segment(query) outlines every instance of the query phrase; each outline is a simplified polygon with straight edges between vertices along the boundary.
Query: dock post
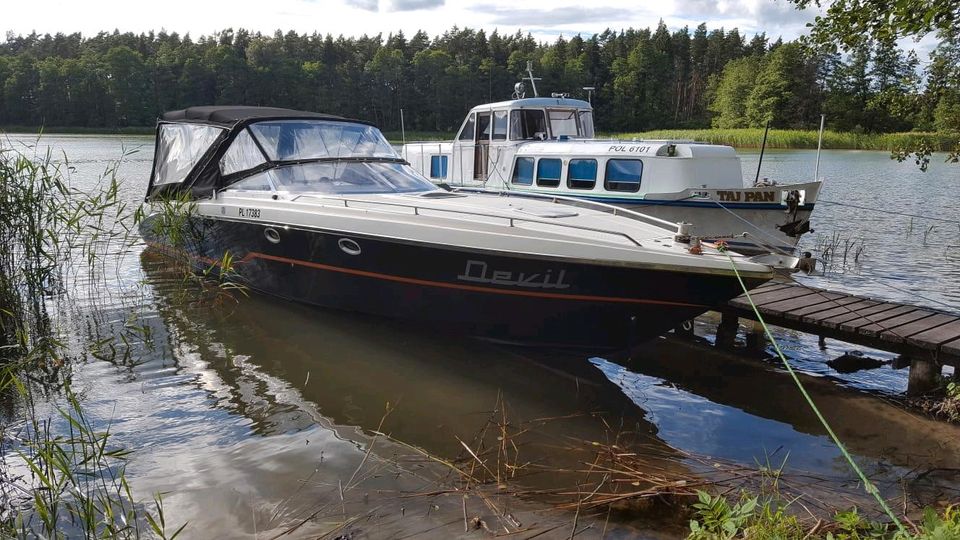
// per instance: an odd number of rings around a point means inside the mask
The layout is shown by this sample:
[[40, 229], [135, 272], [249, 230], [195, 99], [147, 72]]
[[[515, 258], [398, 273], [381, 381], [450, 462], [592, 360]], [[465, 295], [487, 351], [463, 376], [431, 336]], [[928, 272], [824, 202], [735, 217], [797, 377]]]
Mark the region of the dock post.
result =
[[759, 354], [765, 353], [767, 344], [765, 332], [762, 324], [758, 321], [754, 321], [751, 329], [747, 336], [746, 342], [748, 351], [752, 353]]
[[722, 312], [721, 321], [717, 328], [715, 345], [720, 348], [729, 349], [734, 347], [739, 326], [739, 317], [727, 312]]
[[912, 359], [906, 355], [900, 354], [891, 361], [891, 367], [897, 370], [909, 367], [911, 364]]
[[940, 365], [936, 361], [929, 359], [911, 358], [911, 362], [908, 377], [908, 383], [907, 394], [913, 396], [924, 394], [936, 388], [941, 369]]

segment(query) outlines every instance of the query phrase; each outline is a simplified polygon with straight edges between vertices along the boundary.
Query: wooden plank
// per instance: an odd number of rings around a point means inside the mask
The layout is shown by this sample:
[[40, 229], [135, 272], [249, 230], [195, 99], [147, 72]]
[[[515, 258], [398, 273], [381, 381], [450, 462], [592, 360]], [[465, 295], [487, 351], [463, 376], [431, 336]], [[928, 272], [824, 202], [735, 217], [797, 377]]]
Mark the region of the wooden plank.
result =
[[846, 313], [842, 313], [825, 319], [818, 319], [818, 324], [829, 328], [837, 328], [841, 323], [858, 318], [862, 318], [861, 311], [874, 307], [882, 303], [870, 300], [865, 300], [844, 306]]
[[862, 318], [850, 320], [845, 322], [840, 325], [840, 330], [859, 333], [860, 328], [873, 324], [882, 326], [883, 322], [894, 317], [908, 313], [917, 309], [915, 306], [886, 303], [875, 307], [879, 308], [883, 306], [884, 310], [864, 315]]
[[860, 298], [849, 296], [842, 296], [837, 299], [803, 308], [783, 314], [787, 320], [802, 320], [804, 316], [815, 314], [817, 313], [860, 301]]
[[[777, 282], [775, 283], [768, 283], [749, 291], [751, 298], [756, 298], [757, 295], [781, 290], [794, 289], [793, 285]], [[746, 294], [742, 294], [728, 302], [731, 305], [738, 308], [752, 310], [752, 308], [747, 298]]]
[[806, 289], [801, 287], [790, 287], [774, 291], [755, 294], [751, 293], [750, 297], [758, 307], [762, 305], [777, 301], [813, 294]]
[[[796, 286], [790, 283], [778, 282], [768, 282], [749, 291], [751, 296], [762, 293], [775, 291], [778, 290], [791, 289]], [[742, 295], [739, 297], [743, 297], [746, 295]]]
[[942, 345], [941, 349], [941, 353], [960, 358], [960, 339], [958, 339]]
[[858, 333], [868, 337], [877, 337], [882, 332], [932, 315], [935, 313], [930, 311], [917, 308], [903, 314], [881, 322], [861, 327], [858, 331]]
[[763, 305], [762, 311], [772, 313], [778, 312], [782, 314], [798, 309], [830, 301], [836, 298], [842, 297], [842, 295], [833, 295], [832, 299], [826, 296], [831, 293], [818, 293], [771, 303]]
[[885, 341], [889, 341], [895, 343], [902, 343], [907, 338], [919, 333], [928, 331], [942, 325], [956, 320], [956, 317], [940, 313], [935, 314], [895, 328], [880, 333], [880, 338]]
[[824, 322], [834, 317], [855, 314], [851, 306], [869, 307], [876, 304], [870, 304], [864, 305], [866, 301], [861, 298], [855, 297], [848, 297], [856, 300], [853, 302], [846, 303], [842, 305], [835, 305], [835, 307], [806, 315], [801, 318], [802, 322], [828, 327]]
[[937, 350], [941, 344], [948, 343], [960, 338], [960, 318], [953, 317], [952, 321], [935, 328], [915, 334], [907, 338], [907, 343], [928, 350]]

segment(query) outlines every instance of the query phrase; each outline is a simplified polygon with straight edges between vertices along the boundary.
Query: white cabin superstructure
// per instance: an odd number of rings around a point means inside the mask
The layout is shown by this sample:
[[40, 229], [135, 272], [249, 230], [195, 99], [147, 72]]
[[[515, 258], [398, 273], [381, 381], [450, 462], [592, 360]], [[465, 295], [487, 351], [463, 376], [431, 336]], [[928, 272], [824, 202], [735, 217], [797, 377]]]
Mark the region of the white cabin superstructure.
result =
[[423, 143], [423, 153], [411, 152], [415, 145], [404, 145], [403, 156], [416, 168], [431, 180], [462, 185], [483, 186], [491, 175], [502, 175], [508, 160], [507, 156], [520, 145], [528, 142], [554, 139], [565, 140], [572, 138], [594, 138], [592, 107], [588, 102], [565, 98], [526, 98], [476, 106], [468, 113], [452, 143]]
[[480, 105], [470, 110], [452, 142], [429, 142], [405, 144], [401, 154], [413, 167], [434, 182], [451, 186], [515, 191], [589, 199], [634, 209], [669, 221], [693, 223], [692, 234], [711, 240], [723, 239], [741, 251], [793, 250], [800, 236], [809, 229], [809, 217], [821, 185], [819, 181], [785, 185], [767, 182], [754, 186], [745, 186], [739, 157], [732, 147], [678, 140], [596, 140], [591, 103], [563, 97], [535, 97]]

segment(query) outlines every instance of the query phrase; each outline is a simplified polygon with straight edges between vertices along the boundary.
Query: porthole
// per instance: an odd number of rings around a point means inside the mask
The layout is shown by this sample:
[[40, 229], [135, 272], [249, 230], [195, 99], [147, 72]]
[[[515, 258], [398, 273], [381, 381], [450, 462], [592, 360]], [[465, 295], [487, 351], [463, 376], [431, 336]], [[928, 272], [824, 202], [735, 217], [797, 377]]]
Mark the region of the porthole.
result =
[[279, 243], [281, 239], [278, 231], [272, 228], [266, 228], [264, 231], [264, 235], [266, 239], [270, 242], [275, 244]]
[[341, 250], [350, 255], [358, 255], [361, 253], [361, 249], [358, 243], [352, 239], [346, 238], [342, 238], [338, 240], [338, 245]]

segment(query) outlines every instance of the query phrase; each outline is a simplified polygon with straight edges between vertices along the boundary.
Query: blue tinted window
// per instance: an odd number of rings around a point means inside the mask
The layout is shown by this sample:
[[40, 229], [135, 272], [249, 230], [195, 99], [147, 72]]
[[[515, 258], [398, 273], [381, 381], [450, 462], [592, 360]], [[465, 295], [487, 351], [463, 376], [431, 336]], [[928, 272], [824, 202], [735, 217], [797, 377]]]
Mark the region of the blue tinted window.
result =
[[606, 165], [606, 172], [604, 186], [607, 191], [631, 192], [639, 192], [643, 164], [641, 160], [618, 159], [609, 159]]
[[431, 178], [447, 178], [447, 170], [448, 156], [431, 156], [430, 175]]
[[597, 161], [593, 159], [574, 159], [569, 162], [568, 169], [567, 186], [572, 189], [593, 189], [596, 183], [597, 167]]
[[531, 185], [533, 181], [534, 163], [534, 159], [529, 157], [521, 157], [516, 159], [512, 181], [512, 183], [516, 184]]
[[556, 187], [560, 184], [561, 169], [562, 165], [560, 159], [540, 159], [538, 163], [537, 172], [537, 186]]

